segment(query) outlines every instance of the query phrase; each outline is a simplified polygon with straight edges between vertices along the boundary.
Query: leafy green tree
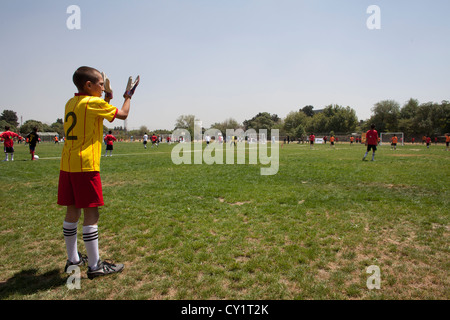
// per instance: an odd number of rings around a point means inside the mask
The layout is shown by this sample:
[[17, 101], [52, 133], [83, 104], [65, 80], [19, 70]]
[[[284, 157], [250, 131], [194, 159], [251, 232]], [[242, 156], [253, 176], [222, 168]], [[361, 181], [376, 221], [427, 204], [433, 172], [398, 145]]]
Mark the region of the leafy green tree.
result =
[[212, 124], [210, 128], [211, 129], [216, 129], [220, 131], [223, 135], [225, 135], [227, 129], [231, 129], [235, 130], [243, 127], [239, 122], [232, 118], [229, 118], [225, 120], [225, 121]]
[[322, 128], [317, 128], [316, 131], [319, 132], [329, 132], [333, 131], [339, 133], [350, 133], [354, 131], [358, 123], [356, 113], [353, 109], [348, 106], [344, 107], [337, 105], [329, 105], [324, 109], [323, 113], [327, 118], [326, 126]]
[[191, 138], [192, 139], [197, 138], [199, 137], [194, 137], [194, 127], [196, 119], [195, 115], [182, 115], [177, 118], [175, 125], [175, 129], [185, 129], [189, 131]]
[[317, 133], [322, 132], [322, 133], [330, 131], [328, 130], [329, 126], [328, 125], [329, 119], [325, 113], [321, 112], [314, 115], [308, 123], [307, 121], [307, 126], [306, 128], [308, 132], [309, 133], [313, 132]]
[[37, 128], [39, 132], [43, 132], [44, 126], [45, 125], [41, 122], [36, 120], [27, 120], [20, 128], [20, 132], [22, 135], [26, 135], [31, 132], [32, 132], [34, 127], [38, 127]]
[[370, 117], [370, 122], [375, 124], [376, 127], [379, 132], [398, 131], [398, 123], [400, 116], [400, 107], [399, 103], [393, 100], [384, 100], [375, 104], [375, 105], [372, 109], [373, 114], [371, 118]]
[[11, 110], [4, 110], [0, 116], [0, 121], [3, 120], [13, 127], [16, 127], [16, 129], [19, 125], [18, 118], [16, 112], [15, 112]]
[[305, 112], [301, 111], [291, 111], [286, 117], [283, 122], [283, 127], [285, 134], [291, 136], [296, 137], [300, 137], [297, 132], [299, 127], [300, 125], [304, 131], [305, 127], [308, 121], [309, 121], [308, 117]]
[[301, 138], [306, 136], [306, 132], [305, 128], [303, 124], [300, 124], [295, 128], [293, 137], [297, 139], [301, 139]]
[[63, 124], [57, 121], [50, 125], [50, 131], [58, 133], [60, 137], [64, 136], [64, 129]]
[[314, 115], [314, 110], [313, 112], [314, 107], [310, 105], [308, 105], [299, 110], [300, 111], [304, 112], [306, 116], [311, 117], [315, 116]]
[[261, 112], [263, 113], [258, 113], [256, 116], [249, 120], [245, 120], [243, 123], [244, 127], [245, 130], [252, 129], [256, 129], [254, 130], [258, 131], [262, 129], [266, 129], [269, 136], [270, 134], [271, 136], [271, 129], [273, 128], [275, 124], [280, 122], [282, 120], [275, 114], [271, 115], [270, 113], [266, 112]]
[[1, 132], [5, 131], [5, 127], [8, 126], [9, 126], [11, 131], [16, 132], [17, 132], [17, 128], [13, 125], [9, 123], [4, 120], [0, 120], [0, 132]]
[[415, 99], [411, 98], [409, 101], [404, 104], [400, 110], [400, 119], [412, 119], [416, 116], [419, 106], [419, 101]]

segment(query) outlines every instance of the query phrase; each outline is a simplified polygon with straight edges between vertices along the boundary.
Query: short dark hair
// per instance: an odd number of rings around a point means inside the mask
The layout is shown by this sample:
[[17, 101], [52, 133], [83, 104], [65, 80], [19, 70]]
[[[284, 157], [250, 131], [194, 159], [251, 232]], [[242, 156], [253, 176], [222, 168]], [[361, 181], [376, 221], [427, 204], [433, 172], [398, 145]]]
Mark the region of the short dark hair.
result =
[[375, 124], [371, 124], [371, 129], [374, 129], [375, 128]]
[[73, 81], [75, 85], [79, 91], [83, 91], [85, 83], [88, 81], [95, 83], [97, 82], [96, 72], [100, 73], [97, 69], [85, 66], [82, 66], [77, 69], [73, 75]]
[[113, 131], [109, 130], [109, 134], [112, 134], [112, 132]]
[[10, 126], [5, 126], [5, 130], [8, 131], [10, 130]]

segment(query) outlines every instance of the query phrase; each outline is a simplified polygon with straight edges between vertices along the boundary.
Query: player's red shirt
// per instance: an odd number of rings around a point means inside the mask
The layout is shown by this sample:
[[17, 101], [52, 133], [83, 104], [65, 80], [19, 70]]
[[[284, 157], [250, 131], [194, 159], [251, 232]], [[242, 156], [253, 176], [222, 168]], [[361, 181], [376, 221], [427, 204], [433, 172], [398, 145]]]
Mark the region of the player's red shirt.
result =
[[4, 146], [8, 148], [9, 148], [13, 147], [14, 141], [13, 143], [13, 138], [15, 137], [19, 137], [19, 135], [11, 131], [6, 131], [1, 134], [0, 133], [0, 137], [4, 139]]
[[309, 139], [310, 137], [310, 141], [315, 141], [315, 135], [310, 135]]
[[429, 137], [426, 138], [426, 143], [430, 143], [431, 142], [431, 138]]
[[374, 129], [372, 130], [368, 130], [366, 134], [366, 140], [368, 145], [377, 145], [378, 143], [378, 132]]
[[112, 135], [108, 134], [109, 135], [106, 135], [104, 139], [107, 143], [107, 145], [113, 145], [113, 142], [118, 140]]

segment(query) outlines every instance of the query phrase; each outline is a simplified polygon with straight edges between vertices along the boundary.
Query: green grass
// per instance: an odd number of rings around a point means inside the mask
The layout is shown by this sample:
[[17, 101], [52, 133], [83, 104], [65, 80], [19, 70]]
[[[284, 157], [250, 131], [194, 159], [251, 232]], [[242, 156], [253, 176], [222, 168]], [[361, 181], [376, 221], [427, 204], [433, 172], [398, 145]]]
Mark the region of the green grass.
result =
[[[361, 160], [365, 150], [363, 145], [338, 144], [334, 150], [328, 145], [318, 145], [311, 151], [307, 145], [297, 144], [284, 145], [280, 150], [280, 165], [278, 173], [272, 176], [260, 176], [261, 165], [174, 165], [171, 160], [171, 146], [164, 144], [157, 149], [144, 149], [141, 143], [115, 143], [113, 157], [102, 158], [101, 169], [105, 206], [100, 209], [99, 240], [101, 257], [126, 264], [123, 273], [90, 281], [82, 267], [81, 290], [69, 290], [66, 285], [68, 275], [63, 272], [66, 256], [62, 227], [65, 209], [56, 204], [61, 145], [44, 143], [37, 146], [38, 161], [30, 162], [27, 146], [15, 144], [15, 162], [0, 162], [2, 186], [0, 190], [0, 299], [286, 299], [449, 299], [449, 203], [450, 153], [441, 145], [428, 149], [421, 145], [399, 147], [396, 152], [387, 147], [380, 147], [375, 162]], [[369, 265], [378, 265], [381, 271], [381, 289], [368, 290], [366, 283], [369, 276], [365, 271]], [[79, 249], [85, 254], [79, 223]]]

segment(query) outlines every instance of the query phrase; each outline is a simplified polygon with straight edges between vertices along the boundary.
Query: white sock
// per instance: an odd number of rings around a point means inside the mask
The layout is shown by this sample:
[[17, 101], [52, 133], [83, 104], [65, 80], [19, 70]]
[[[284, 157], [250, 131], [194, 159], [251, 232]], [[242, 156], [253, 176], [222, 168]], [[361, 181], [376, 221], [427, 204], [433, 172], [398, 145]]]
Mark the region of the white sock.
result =
[[68, 260], [72, 262], [73, 263], [79, 262], [79, 257], [77, 247], [77, 226], [78, 222], [72, 223], [64, 221], [63, 224], [63, 232], [66, 245], [67, 254], [68, 256]]
[[11, 153], [11, 161], [14, 161], [14, 153]]
[[8, 157], [8, 153], [5, 153], [5, 161], [8, 161], [9, 155]]
[[372, 155], [372, 160], [374, 160], [375, 154], [374, 152]]
[[91, 269], [95, 270], [97, 267], [97, 263], [99, 259], [98, 240], [98, 226], [96, 225], [90, 225], [88, 226], [83, 226], [83, 238], [85, 245], [87, 253], [88, 259], [88, 265]]

